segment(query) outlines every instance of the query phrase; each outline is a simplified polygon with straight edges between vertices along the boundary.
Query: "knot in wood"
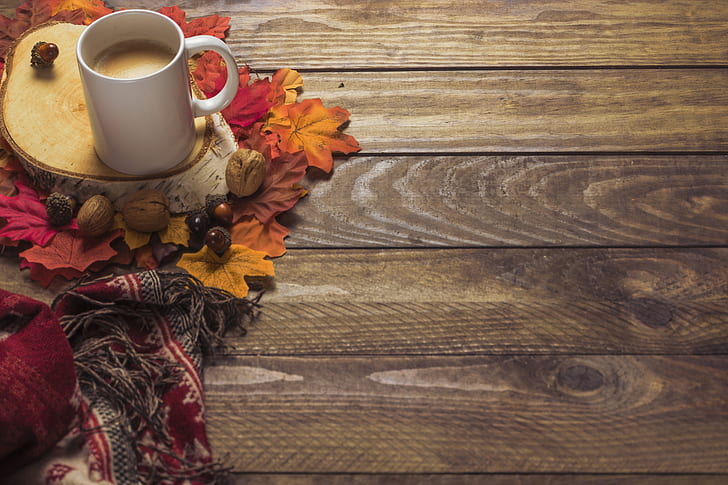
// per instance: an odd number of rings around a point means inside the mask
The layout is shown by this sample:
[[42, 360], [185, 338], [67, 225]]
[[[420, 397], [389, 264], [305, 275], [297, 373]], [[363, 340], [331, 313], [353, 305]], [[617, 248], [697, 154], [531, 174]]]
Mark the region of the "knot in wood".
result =
[[558, 383], [566, 388], [576, 391], [586, 392], [595, 390], [603, 386], [605, 381], [603, 374], [598, 370], [588, 366], [579, 364], [570, 366], [560, 370], [557, 376]]
[[673, 306], [669, 303], [649, 298], [636, 298], [628, 302], [626, 306], [627, 310], [631, 312], [637, 319], [649, 327], [654, 328], [666, 327], [672, 321], [674, 309]]

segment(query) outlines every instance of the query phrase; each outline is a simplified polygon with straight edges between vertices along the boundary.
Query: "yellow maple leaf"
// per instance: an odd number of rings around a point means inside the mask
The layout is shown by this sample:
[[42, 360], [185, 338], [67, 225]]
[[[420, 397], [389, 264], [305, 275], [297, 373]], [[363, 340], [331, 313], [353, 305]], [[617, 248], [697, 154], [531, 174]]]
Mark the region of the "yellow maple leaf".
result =
[[55, 15], [60, 11], [71, 11], [80, 9], [84, 12], [85, 20], [85, 24], [89, 24], [99, 18], [114, 11], [105, 6], [103, 0], [52, 0], [48, 2], [51, 7], [51, 15]]
[[124, 229], [124, 240], [130, 250], [134, 250], [143, 246], [149, 243], [152, 233], [142, 232], [130, 229], [125, 222], [121, 213], [116, 213], [112, 227], [112, 229]]
[[265, 259], [266, 253], [253, 250], [241, 245], [232, 245], [221, 257], [205, 245], [198, 253], [190, 253], [182, 255], [177, 265], [199, 279], [206, 286], [224, 289], [241, 298], [246, 297], [250, 288], [244, 278], [249, 277], [257, 277], [274, 276], [273, 262]]
[[180, 215], [178, 216], [172, 216], [166, 228], [158, 232], [161, 243], [165, 244], [170, 243], [183, 246], [188, 246], [190, 237], [190, 232], [189, 227], [185, 221], [186, 215]]

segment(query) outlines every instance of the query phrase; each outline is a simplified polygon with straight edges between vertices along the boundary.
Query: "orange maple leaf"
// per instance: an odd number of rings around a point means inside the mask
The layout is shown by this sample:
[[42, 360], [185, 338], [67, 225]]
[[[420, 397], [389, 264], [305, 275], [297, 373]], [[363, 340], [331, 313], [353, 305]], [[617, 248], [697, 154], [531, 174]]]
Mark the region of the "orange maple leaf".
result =
[[290, 232], [287, 228], [277, 222], [274, 218], [265, 224], [261, 223], [258, 219], [253, 216], [245, 216], [231, 228], [231, 238], [233, 243], [245, 246], [257, 251], [261, 251], [272, 257], [278, 257], [283, 255], [286, 251], [284, 240]]
[[354, 138], [339, 131], [340, 126], [349, 120], [350, 113], [341, 107], [325, 108], [320, 99], [310, 99], [298, 103], [275, 106], [269, 110], [267, 121], [261, 129], [270, 131], [279, 135], [279, 145], [282, 150], [292, 153], [304, 151], [309, 165], [317, 167], [329, 173], [333, 167], [332, 151], [346, 154], [359, 151], [360, 147]]
[[56, 15], [59, 11], [65, 11], [82, 10], [85, 18], [84, 23], [88, 25], [95, 20], [114, 11], [105, 6], [102, 0], [49, 0], [52, 15]]
[[271, 79], [271, 91], [268, 99], [274, 104], [290, 104], [296, 102], [299, 89], [303, 87], [303, 81], [302, 77], [297, 71], [287, 68], [283, 68], [275, 72]]
[[224, 254], [220, 256], [206, 246], [196, 253], [183, 254], [177, 265], [196, 277], [206, 286], [225, 289], [240, 298], [246, 297], [249, 290], [245, 277], [257, 277], [274, 276], [273, 263], [269, 260], [263, 259], [267, 256], [264, 252], [256, 251], [243, 246], [233, 244]]

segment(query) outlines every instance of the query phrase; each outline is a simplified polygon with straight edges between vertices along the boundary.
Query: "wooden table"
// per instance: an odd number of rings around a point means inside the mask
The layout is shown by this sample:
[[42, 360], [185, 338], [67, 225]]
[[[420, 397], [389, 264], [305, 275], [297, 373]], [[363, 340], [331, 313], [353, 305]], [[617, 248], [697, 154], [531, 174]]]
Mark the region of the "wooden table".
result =
[[[721, 0], [611, 2], [606, 0], [496, 1], [379, 0], [370, 2], [307, 0], [234, 2], [191, 0], [181, 3], [190, 18], [215, 13], [232, 17], [229, 42], [239, 61], [266, 75], [280, 67], [298, 68], [305, 80], [304, 98], [322, 97], [325, 106], [343, 106], [353, 113], [347, 132], [361, 141], [362, 153], [338, 160], [331, 180], [307, 180], [311, 192], [283, 221], [292, 228], [288, 254], [276, 261], [276, 288], [264, 295], [262, 319], [206, 370], [210, 430], [217, 454], [228, 454], [240, 484], [660, 483], [728, 483], [728, 2]], [[3, 257], [3, 284], [47, 300], [61, 288], [40, 289]], [[111, 7], [168, 5], [158, 0], [113, 0]]]

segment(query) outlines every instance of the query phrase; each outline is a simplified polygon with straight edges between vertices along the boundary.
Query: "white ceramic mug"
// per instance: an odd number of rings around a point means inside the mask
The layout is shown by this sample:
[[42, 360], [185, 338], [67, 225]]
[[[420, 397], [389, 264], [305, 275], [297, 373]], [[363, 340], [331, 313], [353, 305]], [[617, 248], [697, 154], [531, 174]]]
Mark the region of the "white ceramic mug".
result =
[[[133, 175], [150, 175], [166, 171], [183, 161], [189, 154], [195, 142], [194, 117], [209, 115], [223, 109], [232, 101], [238, 89], [238, 75], [234, 57], [225, 43], [213, 36], [198, 36], [185, 38], [179, 26], [169, 18], [154, 11], [134, 9], [115, 12], [97, 20], [84, 30], [78, 41], [76, 53], [97, 155], [108, 166], [120, 172]], [[93, 65], [104, 50], [123, 41], [139, 41], [153, 41], [166, 46], [173, 54], [172, 60], [158, 71], [140, 77], [126, 78], [111, 77], [95, 71]], [[228, 71], [227, 81], [221, 92], [209, 99], [200, 100], [191, 95], [188, 57], [202, 50], [213, 50], [222, 56]]]

